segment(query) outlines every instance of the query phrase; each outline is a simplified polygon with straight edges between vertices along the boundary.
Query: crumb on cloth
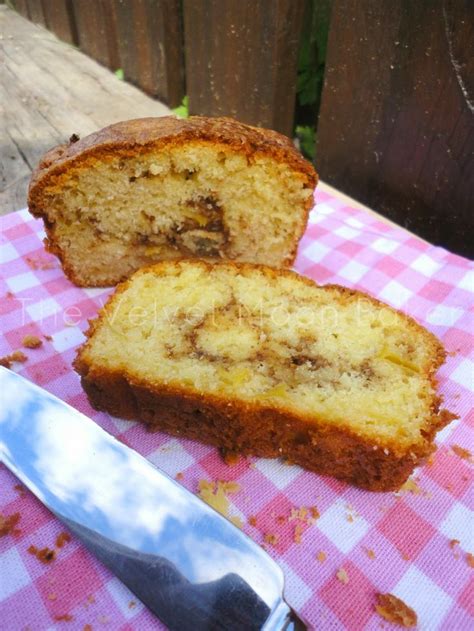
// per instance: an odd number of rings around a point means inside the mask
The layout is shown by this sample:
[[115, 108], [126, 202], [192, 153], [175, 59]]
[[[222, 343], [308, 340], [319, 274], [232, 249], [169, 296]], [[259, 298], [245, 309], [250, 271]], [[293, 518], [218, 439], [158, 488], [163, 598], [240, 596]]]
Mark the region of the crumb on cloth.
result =
[[375, 609], [379, 615], [388, 621], [406, 628], [415, 627], [417, 623], [417, 614], [412, 608], [405, 604], [402, 600], [391, 594], [382, 594], [380, 593], [376, 595], [377, 599], [377, 603]]
[[241, 458], [240, 454], [237, 452], [229, 451], [225, 450], [221, 450], [221, 456], [225, 463], [229, 466], [234, 466], [238, 464]]
[[21, 517], [20, 513], [16, 512], [8, 516], [4, 516], [0, 514], [0, 537], [17, 534], [20, 532], [17, 528], [18, 523]]
[[474, 458], [472, 454], [468, 449], [464, 448], [459, 445], [455, 444], [449, 446], [456, 456], [471, 463], [474, 463]]
[[0, 357], [0, 366], [7, 368], [11, 368], [12, 363], [22, 363], [26, 362], [28, 358], [26, 354], [25, 354], [20, 350], [14, 350], [11, 354]]
[[279, 538], [277, 534], [273, 533], [268, 533], [264, 534], [264, 541], [269, 544], [273, 546], [276, 546], [279, 540]]
[[55, 260], [48, 260], [38, 257], [34, 257], [26, 256], [25, 259], [26, 262], [32, 270], [47, 270], [55, 268]]
[[35, 349], [40, 347], [43, 345], [43, 341], [38, 337], [34, 335], [26, 335], [22, 340], [22, 346], [29, 349]]
[[34, 545], [30, 545], [26, 551], [36, 557], [40, 562], [47, 564], [52, 562], [56, 557], [56, 551], [51, 549], [47, 547], [39, 549]]
[[67, 543], [71, 541], [71, 535], [68, 533], [63, 531], [57, 536], [55, 544], [57, 548], [61, 548]]
[[229, 516], [229, 500], [227, 495], [234, 494], [240, 491], [241, 487], [238, 483], [231, 481], [215, 481], [200, 480], [198, 483], [198, 494], [201, 499], [225, 517], [229, 519], [238, 527], [242, 527], [242, 523], [239, 517], [235, 516]]
[[363, 549], [368, 558], [372, 560], [376, 558], [376, 555], [373, 549], [368, 548], [364, 546], [363, 545]]
[[344, 584], [348, 584], [349, 582], [349, 577], [346, 570], [342, 567], [340, 568], [339, 568], [336, 574], [337, 579], [342, 583]]
[[66, 613], [66, 614], [56, 615], [55, 614], [54, 619], [59, 622], [61, 621], [68, 622], [72, 621], [75, 618], [71, 615]]

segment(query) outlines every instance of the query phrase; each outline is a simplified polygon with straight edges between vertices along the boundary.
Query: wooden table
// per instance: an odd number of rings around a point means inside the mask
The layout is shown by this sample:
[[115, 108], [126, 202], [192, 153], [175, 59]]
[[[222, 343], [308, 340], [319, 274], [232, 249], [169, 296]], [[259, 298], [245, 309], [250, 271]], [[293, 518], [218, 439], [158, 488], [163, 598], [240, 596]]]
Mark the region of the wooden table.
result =
[[73, 132], [83, 136], [112, 123], [129, 118], [167, 115], [170, 111], [168, 107], [149, 97], [133, 86], [120, 80], [111, 72], [70, 45], [60, 41], [50, 32], [26, 20], [3, 5], [0, 9], [0, 48], [1, 52], [0, 93], [1, 146], [0, 151], [0, 215], [26, 206], [26, 192], [31, 172], [44, 152], [53, 146], [66, 141]]

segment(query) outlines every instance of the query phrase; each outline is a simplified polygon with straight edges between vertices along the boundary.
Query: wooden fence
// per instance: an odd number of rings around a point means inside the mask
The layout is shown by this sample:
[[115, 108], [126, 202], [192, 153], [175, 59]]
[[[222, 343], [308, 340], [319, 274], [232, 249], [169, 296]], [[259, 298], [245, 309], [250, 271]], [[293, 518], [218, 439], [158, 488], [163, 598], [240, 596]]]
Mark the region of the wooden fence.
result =
[[[325, 82], [317, 131], [316, 166], [322, 178], [429, 240], [464, 254], [473, 253], [474, 207], [474, 2], [467, 0], [333, 0], [327, 55]], [[293, 131], [298, 46], [307, 0], [11, 0], [17, 11], [32, 21], [47, 27], [64, 41], [77, 45], [87, 54], [113, 70], [122, 68], [126, 79], [173, 107], [188, 94], [191, 113], [232, 116], [252, 124], [274, 128], [290, 136]], [[313, 0], [317, 5], [330, 0]]]

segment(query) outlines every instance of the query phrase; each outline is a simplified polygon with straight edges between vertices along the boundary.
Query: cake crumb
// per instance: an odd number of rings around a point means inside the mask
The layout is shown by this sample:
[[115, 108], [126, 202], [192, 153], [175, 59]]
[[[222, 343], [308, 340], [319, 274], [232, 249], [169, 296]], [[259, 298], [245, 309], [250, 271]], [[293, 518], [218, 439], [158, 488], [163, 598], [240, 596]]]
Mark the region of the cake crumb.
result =
[[26, 487], [20, 484], [15, 484], [13, 488], [16, 491], [22, 496], [26, 494]]
[[84, 624], [83, 631], [92, 631], [92, 626], [90, 624], [86, 624], [85, 626]]
[[419, 486], [416, 481], [410, 478], [400, 487], [400, 491], [404, 491], [409, 492], [415, 495], [419, 495], [423, 493], [422, 489]]
[[0, 537], [11, 535], [16, 535], [20, 533], [19, 529], [16, 528], [21, 517], [20, 513], [16, 512], [11, 515], [7, 516], [0, 515]]
[[354, 517], [349, 512], [346, 516], [347, 521], [351, 523], [354, 521]]
[[237, 452], [229, 451], [225, 450], [221, 450], [221, 454], [222, 458], [227, 465], [231, 467], [237, 465], [239, 462], [241, 457], [239, 453]]
[[336, 576], [339, 581], [344, 584], [348, 584], [349, 582], [349, 577], [346, 570], [342, 567], [337, 571]]
[[178, 472], [175, 477], [176, 480], [179, 481], [183, 480], [184, 476], [183, 472]]
[[66, 532], [62, 532], [57, 536], [55, 544], [57, 548], [61, 548], [67, 543], [71, 541], [71, 535]]
[[257, 518], [255, 516], [251, 516], [248, 518], [248, 522], [250, 526], [256, 527], [257, 523]]
[[458, 445], [454, 444], [455, 445], [451, 445], [451, 449], [454, 453], [456, 455], [460, 458], [465, 460], [471, 463], [474, 463], [474, 459], [472, 454], [469, 450], [462, 447]]
[[96, 602], [95, 598], [93, 594], [89, 594], [87, 598], [87, 602], [90, 604], [94, 604]]
[[375, 608], [378, 614], [386, 620], [390, 622], [406, 628], [417, 626], [417, 615], [415, 611], [401, 600], [392, 594], [379, 594], [376, 595], [377, 601]]
[[135, 608], [136, 606], [136, 601], [131, 601], [128, 603], [128, 607], [131, 609]]
[[320, 515], [320, 514], [316, 506], [312, 506], [308, 509], [310, 510], [310, 514], [312, 519], [315, 520], [319, 519]]
[[279, 538], [277, 534], [271, 533], [267, 533], [265, 534], [264, 535], [264, 541], [269, 544], [274, 546], [277, 545]]
[[297, 519], [300, 520], [305, 520], [308, 513], [308, 509], [304, 506], [303, 506], [299, 508], [292, 508], [291, 511], [289, 519], [288, 517], [288, 522], [290, 522]]
[[101, 617], [100, 615], [98, 619], [99, 623], [100, 623], [105, 625], [106, 623], [107, 625], [110, 620], [109, 616], [103, 615]]
[[54, 262], [39, 258], [35, 258], [26, 256], [25, 259], [30, 268], [34, 270], [46, 270], [53, 269], [55, 266]]
[[375, 552], [371, 549], [364, 547], [364, 550], [368, 558], [373, 560], [374, 559], [376, 558]]
[[449, 546], [452, 550], [453, 549], [458, 545], [460, 544], [460, 541], [456, 539], [452, 539], [451, 541], [450, 539]]
[[293, 538], [295, 544], [301, 544], [302, 541], [303, 527], [301, 523], [297, 523], [295, 527]]
[[53, 550], [47, 547], [40, 549], [31, 544], [27, 550], [30, 554], [35, 555], [37, 559], [43, 563], [47, 564], [52, 562], [56, 557], [56, 552]]
[[320, 550], [316, 556], [316, 559], [321, 563], [325, 562], [325, 561], [327, 558], [327, 556], [325, 552], [321, 550], [321, 552]]
[[73, 620], [74, 619], [72, 615], [68, 614], [64, 614], [60, 615], [55, 615], [54, 618], [57, 621], [63, 621], [68, 622]]
[[34, 335], [27, 335], [23, 338], [22, 342], [22, 346], [29, 349], [35, 349], [41, 347], [43, 343], [41, 339], [38, 337]]
[[230, 481], [228, 482], [218, 482], [218, 486], [222, 484], [223, 492], [229, 494], [233, 494], [238, 493], [241, 489], [241, 485], [234, 481]]
[[54, 593], [50, 593], [51, 594], [48, 594], [47, 598], [49, 599], [47, 600], [55, 601], [57, 599], [57, 595]]
[[10, 354], [4, 356], [0, 358], [0, 366], [7, 368], [11, 368], [12, 363], [23, 363], [27, 361], [28, 357], [20, 350], [16, 350]]
[[468, 565], [472, 568], [474, 568], [474, 555], [471, 553], [466, 553], [466, 561]]
[[44, 333], [43, 338], [47, 341], [52, 341], [53, 339], [53, 337], [51, 335], [45, 334]]
[[228, 512], [229, 510], [229, 501], [226, 494], [234, 494], [242, 489], [238, 483], [231, 481], [227, 482], [223, 481], [214, 482], [210, 482], [206, 480], [200, 480], [198, 483], [198, 494], [201, 499], [225, 517], [229, 518]]

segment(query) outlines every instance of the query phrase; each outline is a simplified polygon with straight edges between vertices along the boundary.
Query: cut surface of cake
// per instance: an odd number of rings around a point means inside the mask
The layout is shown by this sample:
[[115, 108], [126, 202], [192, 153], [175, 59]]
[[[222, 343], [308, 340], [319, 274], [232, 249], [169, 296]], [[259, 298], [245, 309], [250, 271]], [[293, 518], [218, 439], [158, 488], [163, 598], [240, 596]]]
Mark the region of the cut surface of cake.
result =
[[119, 287], [89, 329], [88, 339], [74, 361], [92, 405], [119, 417], [142, 420], [153, 428], [216, 445], [226, 451], [270, 457], [282, 456], [304, 467], [375, 491], [398, 488], [418, 464], [433, 451], [434, 434], [449, 420], [449, 414], [439, 410], [440, 400], [436, 393], [435, 372], [446, 356], [438, 339], [411, 318], [362, 293], [335, 285], [320, 286], [293, 272], [260, 266], [225, 262], [212, 265], [198, 260], [167, 261], [139, 271]]
[[56, 147], [46, 154], [33, 174], [29, 190], [28, 208], [34, 216], [43, 218], [47, 235], [46, 247], [59, 257], [67, 276], [79, 286], [103, 286], [116, 284], [138, 269], [157, 261], [189, 257], [243, 261], [268, 264], [277, 267], [291, 265], [306, 225], [317, 177], [312, 165], [303, 158], [288, 138], [270, 130], [255, 128], [227, 118], [192, 117], [183, 120], [172, 117], [125, 120], [78, 141]]

